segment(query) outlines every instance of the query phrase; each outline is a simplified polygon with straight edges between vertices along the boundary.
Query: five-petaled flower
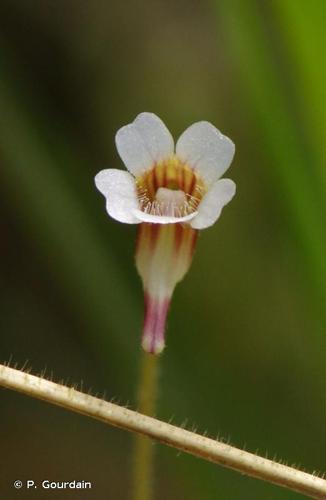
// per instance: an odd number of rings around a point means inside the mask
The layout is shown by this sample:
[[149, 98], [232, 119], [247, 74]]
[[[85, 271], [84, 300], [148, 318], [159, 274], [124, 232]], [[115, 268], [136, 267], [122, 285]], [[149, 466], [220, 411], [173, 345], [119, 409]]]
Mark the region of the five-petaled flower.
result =
[[228, 168], [233, 158], [235, 149], [233, 142], [208, 122], [204, 121], [193, 124], [181, 136], [177, 142], [175, 150], [172, 136], [162, 121], [154, 114], [145, 112], [138, 115], [134, 122], [123, 127], [116, 133], [116, 145], [120, 156], [129, 172], [113, 169], [104, 170], [98, 173], [95, 179], [96, 186], [106, 199], [106, 206], [108, 214], [118, 221], [131, 224], [139, 224], [136, 251], [136, 265], [143, 282], [145, 297], [145, 313], [142, 345], [145, 351], [158, 355], [165, 347], [165, 323], [170, 300], [175, 287], [189, 269], [194, 251], [198, 230], [206, 228], [214, 224], [219, 217], [223, 208], [235, 195], [235, 183], [229, 179], [219, 179]]

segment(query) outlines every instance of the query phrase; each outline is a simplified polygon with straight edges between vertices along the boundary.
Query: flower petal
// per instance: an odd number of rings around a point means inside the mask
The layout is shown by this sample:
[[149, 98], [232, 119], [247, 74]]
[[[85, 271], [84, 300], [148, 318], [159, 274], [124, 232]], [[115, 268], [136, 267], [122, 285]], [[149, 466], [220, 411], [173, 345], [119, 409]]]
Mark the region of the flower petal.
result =
[[116, 145], [120, 156], [129, 171], [133, 174], [137, 176], [141, 174], [146, 170], [154, 166], [154, 164], [172, 155], [174, 150], [174, 141], [169, 131], [162, 121], [153, 113], [144, 112], [137, 116], [134, 122], [123, 127], [116, 133]]
[[138, 218], [138, 222], [142, 222], [162, 224], [173, 224], [178, 223], [187, 222], [193, 219], [198, 213], [197, 211], [182, 217], [167, 216], [159, 215], [155, 215], [148, 213], [142, 211], [138, 209], [134, 209], [133, 214]]
[[213, 184], [213, 185], [201, 202], [198, 207], [198, 215], [194, 218], [190, 224], [194, 229], [204, 229], [214, 224], [219, 217], [224, 206], [231, 201], [236, 191], [236, 185], [231, 179], [221, 179]]
[[190, 267], [195, 248], [198, 232], [187, 224], [150, 224], [144, 223], [139, 225], [137, 229], [136, 263], [137, 269], [142, 279], [145, 295], [145, 309], [142, 345], [144, 350], [153, 354], [160, 354], [164, 348], [165, 338], [166, 320], [170, 302], [175, 287], [183, 278]]
[[113, 218], [123, 223], [136, 224], [141, 221], [133, 215], [133, 210], [138, 209], [138, 201], [135, 184], [135, 180], [131, 174], [127, 172], [115, 169], [107, 169], [101, 171], [96, 175], [95, 180], [96, 188], [106, 197], [106, 208], [109, 215]]
[[192, 125], [182, 134], [177, 143], [176, 148], [176, 152], [178, 157], [200, 173], [204, 180], [210, 185], [223, 175], [231, 163], [235, 152], [235, 147], [233, 142], [210, 123], [205, 121], [201, 121]]

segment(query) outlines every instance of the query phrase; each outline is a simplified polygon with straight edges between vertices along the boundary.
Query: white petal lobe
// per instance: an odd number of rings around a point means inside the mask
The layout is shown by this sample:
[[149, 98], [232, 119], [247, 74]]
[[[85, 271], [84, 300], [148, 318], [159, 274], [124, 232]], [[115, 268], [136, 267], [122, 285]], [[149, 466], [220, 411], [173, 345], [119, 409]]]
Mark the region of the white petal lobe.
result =
[[195, 218], [198, 212], [194, 212], [185, 216], [181, 217], [168, 216], [160, 215], [153, 215], [142, 211], [138, 209], [137, 210], [133, 210], [133, 214], [139, 219], [139, 222], [155, 223], [160, 224], [169, 224], [187, 222]]
[[116, 144], [119, 155], [130, 172], [137, 176], [142, 174], [146, 170], [154, 166], [155, 163], [169, 157], [173, 154], [174, 146], [173, 138], [164, 123], [153, 113], [144, 112], [138, 115], [132, 124], [126, 125], [119, 130], [116, 135]]
[[229, 138], [225, 136], [209, 122], [203, 121], [191, 125], [180, 137], [176, 146], [176, 153], [179, 158], [187, 162], [190, 166], [198, 171], [209, 186], [223, 175], [230, 165], [234, 156], [235, 148], [234, 144]]
[[97, 189], [106, 197], [106, 208], [109, 215], [120, 222], [132, 224], [139, 223], [140, 221], [133, 213], [134, 209], [138, 209], [138, 201], [134, 178], [130, 173], [115, 169], [107, 169], [98, 173], [95, 178], [95, 182]]
[[142, 138], [150, 154], [154, 161], [158, 162], [166, 158], [168, 158], [174, 153], [174, 141], [172, 136], [162, 120], [153, 113], [144, 112], [138, 115], [134, 121], [134, 125]]
[[236, 185], [231, 179], [221, 179], [213, 184], [211, 188], [198, 206], [198, 215], [191, 221], [190, 225], [195, 229], [204, 229], [214, 224], [220, 216], [222, 209], [227, 203], [229, 203], [235, 194], [236, 190]]

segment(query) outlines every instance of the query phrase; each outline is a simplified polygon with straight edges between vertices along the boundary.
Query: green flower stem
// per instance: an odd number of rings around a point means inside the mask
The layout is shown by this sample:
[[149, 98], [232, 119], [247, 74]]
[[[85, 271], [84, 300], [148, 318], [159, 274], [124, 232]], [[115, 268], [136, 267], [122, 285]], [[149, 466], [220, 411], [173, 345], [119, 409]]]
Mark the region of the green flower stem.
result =
[[[132, 497], [133, 500], [152, 500], [153, 496], [154, 451], [152, 441], [147, 437], [137, 434], [135, 437], [134, 460], [133, 466]], [[154, 416], [157, 396], [158, 366], [158, 356], [143, 352], [141, 362], [141, 370], [137, 396], [139, 412], [150, 416]]]

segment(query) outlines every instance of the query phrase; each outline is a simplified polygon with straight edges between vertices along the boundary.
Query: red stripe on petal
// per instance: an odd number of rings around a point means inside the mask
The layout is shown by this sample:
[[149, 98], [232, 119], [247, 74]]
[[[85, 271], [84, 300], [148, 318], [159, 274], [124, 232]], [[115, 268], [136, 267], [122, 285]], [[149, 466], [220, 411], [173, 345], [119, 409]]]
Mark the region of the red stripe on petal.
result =
[[175, 234], [174, 237], [174, 248], [176, 253], [178, 253], [180, 249], [181, 245], [183, 241], [184, 231], [184, 226], [183, 228], [182, 224], [175, 224], [174, 227]]
[[189, 194], [192, 195], [196, 186], [196, 176], [197, 175], [193, 174], [191, 179], [190, 184], [188, 191]]
[[168, 183], [168, 175], [167, 170], [167, 166], [166, 163], [163, 167], [163, 174], [162, 187], [166, 187]]
[[156, 167], [154, 167], [152, 173], [153, 171], [153, 189], [155, 193], [160, 186], [159, 175], [158, 168]]
[[161, 229], [161, 225], [160, 224], [156, 224], [152, 223], [154, 224], [147, 224], [149, 232], [151, 248], [153, 251], [157, 243]]

